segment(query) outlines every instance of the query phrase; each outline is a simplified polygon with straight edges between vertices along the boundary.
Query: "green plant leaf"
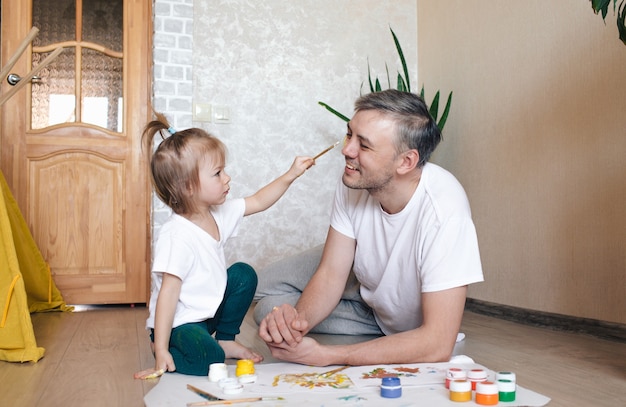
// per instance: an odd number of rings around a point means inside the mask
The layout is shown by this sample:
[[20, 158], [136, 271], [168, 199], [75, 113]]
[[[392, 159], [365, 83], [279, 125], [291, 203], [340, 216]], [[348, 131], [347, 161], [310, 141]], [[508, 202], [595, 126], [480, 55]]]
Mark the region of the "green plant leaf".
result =
[[618, 30], [619, 34], [619, 38], [626, 46], [626, 1], [622, 1], [618, 10], [617, 23]]
[[397, 90], [404, 92], [407, 92], [407, 87], [405, 82], [403, 78], [400, 73], [398, 73], [397, 80]]
[[321, 101], [317, 103], [319, 104], [335, 115], [339, 118], [346, 122], [349, 122], [350, 119], [327, 104]]
[[[608, 11], [608, 7], [611, 1], [611, 0], [591, 0], [592, 6], [593, 9], [595, 14], [601, 13], [603, 20], [605, 19]], [[618, 0], [613, 0], [615, 2]]]
[[437, 91], [436, 94], [431, 103], [429, 110], [430, 115], [432, 116], [435, 121], [437, 120], [439, 101], [440, 95], [440, 91]]
[[439, 128], [440, 131], [443, 131], [443, 129], [446, 123], [450, 109], [451, 105], [452, 97], [452, 93], [451, 91], [448, 97], [447, 102], [442, 115], [441, 118], [437, 124]]
[[616, 20], [619, 35], [619, 39], [626, 45], [626, 0], [620, 0], [619, 5], [617, 0], [590, 0], [593, 10], [595, 14], [601, 14], [602, 17], [606, 25], [606, 18], [611, 1], [613, 4], [613, 12], [617, 14], [617, 22]]
[[401, 47], [396, 35], [390, 26], [390, 30], [392, 34], [401, 62], [403, 69], [406, 81], [406, 91], [410, 92], [410, 86], [408, 70], [405, 58]]
[[[400, 72], [397, 73], [397, 90], [404, 92], [411, 92], [410, 87], [410, 80], [405, 58], [399, 41], [394, 31], [390, 28], [396, 48], [401, 61], [403, 74]], [[367, 70], [368, 76], [367, 80], [370, 92], [373, 93], [382, 91], [381, 83], [378, 77], [372, 78], [370, 62], [368, 57], [367, 64]], [[450, 111], [452, 98], [452, 92], [450, 92], [442, 117], [437, 124], [440, 130], [442, 131], [448, 117]], [[430, 106], [429, 111], [436, 122], [439, 109], [439, 103], [440, 93], [438, 90]], [[348, 122], [349, 118], [334, 109], [327, 104], [320, 101], [319, 104], [344, 121]], [[391, 80], [388, 66], [385, 62], [385, 67], [387, 78], [387, 84], [391, 90]], [[423, 84], [420, 93], [420, 97], [425, 100], [425, 92]], [[360, 87], [360, 94], [362, 97], [365, 84], [363, 80]], [[593, 1], [607, 1], [605, 0], [590, 0]]]

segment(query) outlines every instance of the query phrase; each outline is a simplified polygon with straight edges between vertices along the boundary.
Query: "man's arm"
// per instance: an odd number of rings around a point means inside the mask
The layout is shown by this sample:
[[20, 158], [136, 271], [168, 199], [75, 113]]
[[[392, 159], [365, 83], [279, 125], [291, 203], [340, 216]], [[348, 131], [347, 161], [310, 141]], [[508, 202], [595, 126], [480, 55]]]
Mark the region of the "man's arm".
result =
[[270, 347], [273, 356], [283, 360], [304, 364], [320, 366], [335, 365], [361, 365], [432, 362], [444, 362], [450, 359], [462, 318], [466, 295], [467, 287], [463, 286], [442, 291], [422, 294], [422, 300], [424, 317], [422, 326], [412, 330], [351, 345], [322, 345], [311, 338], [305, 338], [297, 347]]
[[301, 341], [303, 336], [324, 319], [332, 312], [340, 300], [351, 270], [356, 246], [355, 241], [330, 227], [328, 233], [321, 260], [317, 270], [305, 288], [294, 310], [290, 305], [285, 304], [266, 316], [261, 322], [259, 329], [259, 334], [268, 344], [294, 346]]

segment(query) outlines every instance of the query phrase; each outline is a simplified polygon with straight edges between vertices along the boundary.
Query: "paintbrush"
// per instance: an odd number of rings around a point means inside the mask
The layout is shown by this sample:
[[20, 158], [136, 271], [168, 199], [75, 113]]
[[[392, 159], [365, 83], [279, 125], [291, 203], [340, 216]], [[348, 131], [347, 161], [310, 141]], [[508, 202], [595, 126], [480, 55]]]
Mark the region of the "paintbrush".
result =
[[282, 400], [285, 398], [281, 397], [251, 397], [249, 398], [231, 399], [229, 400], [225, 399], [210, 401], [201, 402], [187, 403], [188, 407], [200, 406], [215, 405], [226, 405], [231, 404], [249, 402], [263, 401]]
[[[187, 384], [187, 389], [188, 389], [202, 397], [207, 399], [210, 401], [220, 401], [222, 400], [218, 397], [212, 394], [198, 388], [189, 384]], [[197, 404], [192, 404], [195, 405]]]
[[349, 367], [349, 365], [347, 365], [322, 373], [318, 374], [317, 377], [320, 378], [326, 378], [343, 370]]
[[315, 160], [325, 154], [332, 149], [338, 145], [339, 145], [340, 141], [337, 141], [332, 145], [327, 148], [318, 154], [314, 157], [313, 156], [313, 160]]
[[160, 369], [158, 370], [145, 376], [144, 379], [144, 380], [153, 379], [157, 378], [163, 375], [165, 371], [165, 369]]

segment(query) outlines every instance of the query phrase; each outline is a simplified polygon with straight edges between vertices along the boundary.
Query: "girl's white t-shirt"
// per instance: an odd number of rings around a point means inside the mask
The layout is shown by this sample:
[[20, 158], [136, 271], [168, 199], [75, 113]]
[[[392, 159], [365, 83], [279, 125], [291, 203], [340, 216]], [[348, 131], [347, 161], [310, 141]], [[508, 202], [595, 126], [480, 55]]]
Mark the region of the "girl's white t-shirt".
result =
[[245, 199], [228, 199], [224, 204], [210, 208], [220, 232], [220, 241], [216, 240], [201, 228], [180, 215], [174, 214], [162, 225], [154, 249], [151, 278], [151, 296], [149, 306], [150, 313], [146, 324], [147, 328], [154, 328], [156, 304], [164, 273], [172, 274], [182, 280], [181, 290], [174, 317], [173, 328], [188, 323], [203, 321], [213, 317], [222, 302], [227, 280], [224, 246], [229, 237], [235, 236], [245, 211]]

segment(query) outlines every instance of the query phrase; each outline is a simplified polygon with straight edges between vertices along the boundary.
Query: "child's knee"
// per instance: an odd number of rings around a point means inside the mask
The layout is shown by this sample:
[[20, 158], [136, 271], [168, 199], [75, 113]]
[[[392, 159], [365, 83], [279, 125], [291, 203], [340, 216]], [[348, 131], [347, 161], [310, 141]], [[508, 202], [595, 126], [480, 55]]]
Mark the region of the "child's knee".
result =
[[258, 277], [256, 272], [253, 267], [247, 264], [242, 262], [238, 262], [230, 266], [227, 271], [229, 283], [233, 282], [232, 283], [238, 286], [250, 288], [255, 291], [258, 283]]

